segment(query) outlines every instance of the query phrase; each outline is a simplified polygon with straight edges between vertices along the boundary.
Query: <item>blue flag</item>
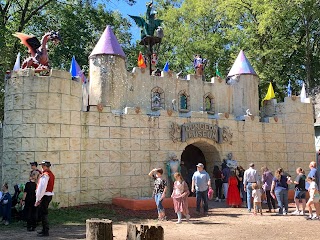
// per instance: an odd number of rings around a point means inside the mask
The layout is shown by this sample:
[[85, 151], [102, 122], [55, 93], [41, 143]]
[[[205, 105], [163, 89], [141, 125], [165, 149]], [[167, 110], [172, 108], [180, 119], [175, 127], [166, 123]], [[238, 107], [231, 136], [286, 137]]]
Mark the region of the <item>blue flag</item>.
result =
[[164, 72], [168, 72], [169, 70], [169, 62], [167, 61], [163, 69]]
[[81, 78], [82, 82], [83, 83], [87, 83], [87, 80], [83, 72], [75, 59], [74, 55], [72, 58], [70, 70], [71, 75], [73, 79], [77, 77]]
[[287, 93], [288, 97], [291, 97], [292, 93], [291, 86], [291, 82], [290, 79], [287, 87]]

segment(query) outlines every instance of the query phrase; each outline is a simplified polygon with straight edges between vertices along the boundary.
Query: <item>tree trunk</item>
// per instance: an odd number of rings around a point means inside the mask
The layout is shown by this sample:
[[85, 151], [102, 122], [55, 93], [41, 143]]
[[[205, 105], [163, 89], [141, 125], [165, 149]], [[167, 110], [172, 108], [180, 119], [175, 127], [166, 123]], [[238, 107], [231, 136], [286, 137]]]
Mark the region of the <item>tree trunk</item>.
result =
[[129, 223], [127, 225], [127, 240], [164, 240], [164, 231], [162, 227], [160, 226], [155, 226], [141, 225], [140, 228], [140, 232], [137, 228], [136, 225]]
[[113, 238], [112, 221], [107, 219], [101, 219], [93, 218], [91, 219], [87, 219], [86, 222], [86, 240], [112, 240]]

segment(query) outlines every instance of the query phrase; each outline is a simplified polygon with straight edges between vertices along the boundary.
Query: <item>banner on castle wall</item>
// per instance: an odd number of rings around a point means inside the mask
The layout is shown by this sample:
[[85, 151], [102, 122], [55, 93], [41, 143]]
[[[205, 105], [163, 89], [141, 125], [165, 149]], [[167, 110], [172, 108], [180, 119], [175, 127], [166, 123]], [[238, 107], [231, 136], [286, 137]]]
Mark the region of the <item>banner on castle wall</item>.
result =
[[232, 137], [233, 135], [229, 127], [219, 127], [216, 123], [215, 125], [206, 123], [198, 122], [192, 123], [188, 123], [180, 125], [174, 122], [172, 122], [170, 126], [170, 128], [169, 135], [173, 142], [185, 142], [190, 139], [195, 138], [205, 138], [210, 139], [216, 142], [216, 143], [220, 143], [231, 142]]

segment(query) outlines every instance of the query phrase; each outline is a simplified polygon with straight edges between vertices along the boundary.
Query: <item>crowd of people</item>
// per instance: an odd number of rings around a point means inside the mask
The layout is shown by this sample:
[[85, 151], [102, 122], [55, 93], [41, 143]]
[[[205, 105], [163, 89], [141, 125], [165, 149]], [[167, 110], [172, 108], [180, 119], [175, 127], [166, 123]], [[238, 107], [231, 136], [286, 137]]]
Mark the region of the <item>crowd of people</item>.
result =
[[3, 184], [0, 194], [0, 217], [2, 217], [2, 224], [9, 225], [13, 217], [26, 222], [27, 231], [35, 231], [38, 222], [41, 221], [42, 225], [42, 230], [38, 232], [37, 236], [44, 237], [49, 236], [48, 207], [52, 199], [55, 176], [50, 170], [51, 164], [49, 161], [43, 160], [40, 164], [42, 168], [42, 171], [37, 168], [37, 162], [30, 162], [31, 170], [29, 176], [29, 180], [26, 184], [14, 185], [15, 192], [12, 197], [9, 191], [8, 183]]
[[[280, 167], [273, 173], [265, 166], [261, 168], [260, 175], [255, 168], [254, 162], [250, 164], [247, 170], [240, 166], [235, 169], [230, 169], [226, 164], [222, 164], [222, 171], [218, 166], [214, 166], [213, 175], [216, 196], [215, 201], [218, 202], [225, 201], [228, 206], [235, 207], [240, 207], [245, 206], [247, 210], [255, 215], [259, 214], [263, 216], [263, 211], [262, 202], [267, 203], [267, 208], [266, 213], [275, 213], [279, 215], [288, 215], [288, 193], [290, 184], [294, 184], [294, 200], [296, 209], [291, 215], [307, 215], [306, 220], [320, 220], [320, 204], [319, 185], [320, 175], [316, 167], [316, 162], [312, 161], [309, 165], [310, 170], [307, 176], [301, 167], [296, 168], [296, 176], [294, 179]], [[200, 214], [200, 208], [202, 204], [203, 214], [208, 215], [208, 196], [211, 197], [212, 187], [211, 178], [204, 168], [202, 163], [196, 164], [197, 170], [193, 173], [191, 183], [191, 193], [195, 193], [196, 197], [196, 212]], [[188, 207], [188, 200], [187, 198], [190, 194], [190, 189], [180, 172], [174, 174], [175, 181], [173, 185], [171, 197], [173, 199], [174, 209], [178, 219], [177, 223], [182, 223], [182, 216], [183, 214], [188, 222], [190, 218]], [[168, 183], [163, 177], [163, 170], [160, 168], [155, 168], [149, 174], [154, 180], [154, 196], [157, 207], [159, 220], [166, 220], [165, 211], [162, 202], [165, 197], [168, 190]], [[314, 214], [312, 207], [316, 208]], [[309, 196], [308, 201], [306, 201], [308, 194]], [[306, 212], [307, 207], [308, 213]]]

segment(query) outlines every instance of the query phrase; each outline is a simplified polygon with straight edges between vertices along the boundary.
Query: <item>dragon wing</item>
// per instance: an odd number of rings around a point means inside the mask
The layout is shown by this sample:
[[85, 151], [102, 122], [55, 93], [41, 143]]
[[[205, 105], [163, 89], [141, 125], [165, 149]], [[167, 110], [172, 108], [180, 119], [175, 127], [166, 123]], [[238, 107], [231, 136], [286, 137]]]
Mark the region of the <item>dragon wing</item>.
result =
[[141, 17], [137, 16], [127, 15], [132, 18], [139, 27], [144, 27], [146, 23], [144, 19]]
[[161, 24], [163, 21], [164, 20], [156, 19], [154, 21], [156, 28], [161, 25]]
[[21, 43], [26, 46], [33, 57], [35, 56], [36, 52], [36, 51], [41, 45], [40, 41], [34, 36], [33, 35], [29, 35], [19, 32], [14, 33], [16, 34], [12, 34], [17, 37], [21, 40]]

